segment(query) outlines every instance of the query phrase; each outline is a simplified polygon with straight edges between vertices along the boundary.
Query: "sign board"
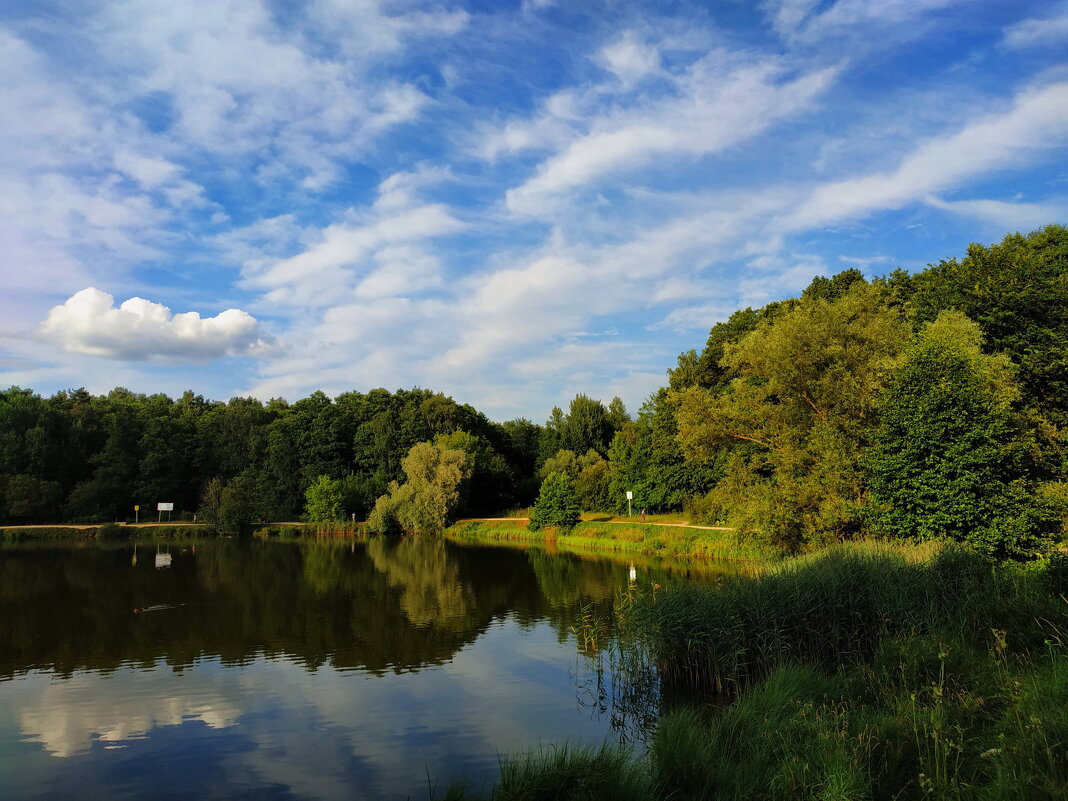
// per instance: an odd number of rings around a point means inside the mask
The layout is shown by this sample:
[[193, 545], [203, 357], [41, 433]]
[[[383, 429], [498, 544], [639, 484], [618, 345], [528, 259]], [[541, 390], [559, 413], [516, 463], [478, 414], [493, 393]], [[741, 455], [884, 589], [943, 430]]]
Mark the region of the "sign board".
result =
[[139, 511], [139, 505], [134, 505], [134, 507], [133, 507], [135, 511]]
[[173, 502], [159, 502], [157, 505], [157, 511], [173, 511], [174, 506]]
[[633, 491], [627, 491], [626, 493], [626, 497], [629, 501], [633, 499]]

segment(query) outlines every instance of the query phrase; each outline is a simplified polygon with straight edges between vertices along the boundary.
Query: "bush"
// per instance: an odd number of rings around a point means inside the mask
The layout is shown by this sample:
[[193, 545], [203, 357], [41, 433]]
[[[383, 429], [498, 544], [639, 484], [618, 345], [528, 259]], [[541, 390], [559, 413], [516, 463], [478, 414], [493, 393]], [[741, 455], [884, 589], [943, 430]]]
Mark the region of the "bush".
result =
[[107, 523], [97, 528], [96, 535], [98, 539], [113, 539], [128, 538], [129, 534], [124, 528], [114, 523]]
[[[386, 494], [378, 498], [367, 520], [367, 528], [370, 532], [380, 534], [399, 534], [402, 529], [397, 514], [398, 501], [395, 494]], [[394, 483], [394, 493], [396, 492]]]
[[550, 473], [542, 484], [537, 501], [531, 512], [529, 526], [531, 531], [550, 526], [555, 526], [565, 530], [573, 528], [580, 521], [580, 507], [578, 499], [570, 480], [563, 473]]
[[1058, 551], [1051, 555], [1046, 571], [1046, 577], [1049, 589], [1054, 595], [1068, 596], [1068, 552]]

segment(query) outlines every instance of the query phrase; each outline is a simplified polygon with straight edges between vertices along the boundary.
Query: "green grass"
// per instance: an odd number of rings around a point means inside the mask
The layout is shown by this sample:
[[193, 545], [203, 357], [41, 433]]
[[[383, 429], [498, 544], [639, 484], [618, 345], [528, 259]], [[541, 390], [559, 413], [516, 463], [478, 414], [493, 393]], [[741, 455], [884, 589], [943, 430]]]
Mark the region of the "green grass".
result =
[[626, 553], [697, 560], [727, 560], [760, 563], [765, 559], [765, 552], [756, 546], [741, 542], [733, 532], [659, 526], [650, 524], [620, 524], [593, 521], [580, 523], [568, 531], [553, 529], [530, 531], [522, 521], [462, 521], [445, 530], [445, 535], [460, 540], [486, 542], [490, 541], [509, 542], [522, 545], [544, 545], [583, 551]]
[[1055, 560], [1041, 568], [996, 567], [959, 548], [911, 549], [861, 544], [785, 562], [759, 577], [729, 578], [712, 587], [661, 588], [654, 596], [622, 596], [616, 613], [668, 681], [731, 690], [709, 706], [679, 705], [663, 710], [646, 752], [627, 755], [610, 748], [544, 750], [506, 763], [490, 798], [609, 798], [815, 801], [1052, 801], [1068, 797], [1068, 601], [1057, 593], [1062, 566]]
[[994, 569], [979, 556], [956, 547], [947, 547], [925, 562], [910, 561], [910, 549], [889, 546], [855, 545], [835, 547], [820, 554], [782, 562], [762, 577], [742, 576], [727, 579], [714, 591], [686, 584], [672, 585], [653, 595], [637, 598], [630, 608], [630, 622], [644, 639], [667, 681], [731, 692], [786, 663], [803, 663], [821, 667], [858, 664], [874, 655], [881, 641], [889, 637], [935, 633], [947, 639], [968, 641], [996, 629], [1013, 632], [1013, 642], [1027, 648], [1048, 638], [1053, 622], [1065, 620], [1065, 603], [1051, 594], [1042, 575], [1006, 568]]
[[[502, 762], [500, 777], [489, 798], [495, 801], [641, 801], [650, 797], [652, 786], [644, 765], [624, 750], [607, 745], [596, 747], [565, 744], [533, 751]], [[469, 794], [460, 783], [449, 788], [441, 798], [445, 801], [455, 801], [487, 797]]]

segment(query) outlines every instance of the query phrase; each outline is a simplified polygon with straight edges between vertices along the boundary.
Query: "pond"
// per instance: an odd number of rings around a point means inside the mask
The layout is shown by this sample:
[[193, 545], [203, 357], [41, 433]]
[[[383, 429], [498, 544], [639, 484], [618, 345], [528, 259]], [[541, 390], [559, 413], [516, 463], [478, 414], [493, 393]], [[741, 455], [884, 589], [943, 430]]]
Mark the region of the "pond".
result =
[[211, 541], [98, 545], [25, 544], [0, 546], [0, 771], [5, 799], [252, 798], [265, 799], [427, 798], [461, 776], [476, 788], [492, 784], [501, 758], [543, 744], [568, 740], [594, 743], [635, 737], [624, 712], [612, 703], [603, 661], [584, 656], [572, 628], [582, 616], [607, 616], [617, 590], [675, 580], [712, 581], [708, 574], [529, 550], [463, 546], [434, 537], [337, 542]]

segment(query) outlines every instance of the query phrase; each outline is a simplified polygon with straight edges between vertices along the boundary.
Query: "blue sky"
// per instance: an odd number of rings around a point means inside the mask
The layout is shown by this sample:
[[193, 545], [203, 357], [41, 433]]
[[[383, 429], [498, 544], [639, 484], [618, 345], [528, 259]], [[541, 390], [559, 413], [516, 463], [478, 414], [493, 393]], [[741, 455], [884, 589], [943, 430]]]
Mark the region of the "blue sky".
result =
[[310, 393], [420, 386], [442, 390], [500, 420], [522, 415], [540, 421], [579, 391], [607, 400], [619, 394], [632, 411], [659, 385], [680, 351], [703, 345], [709, 327], [738, 308], [797, 294], [814, 276], [856, 266], [873, 276], [961, 254], [968, 244], [1068, 220], [1068, 3], [929, 0], [721, 0], [717, 2], [481, 2], [441, 4], [376, 0], [13, 1], [0, 8], [0, 381], [45, 392], [83, 386], [100, 393], [120, 384], [137, 391], [298, 398]]

